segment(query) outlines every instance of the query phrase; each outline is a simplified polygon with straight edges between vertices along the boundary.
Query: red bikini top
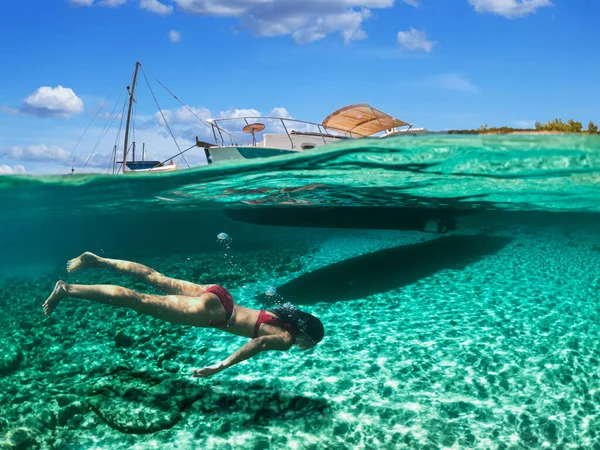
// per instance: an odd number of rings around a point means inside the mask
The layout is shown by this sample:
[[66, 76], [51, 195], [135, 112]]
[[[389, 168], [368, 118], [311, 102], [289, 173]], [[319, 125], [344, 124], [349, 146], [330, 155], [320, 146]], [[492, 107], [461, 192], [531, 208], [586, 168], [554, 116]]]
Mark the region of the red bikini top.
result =
[[272, 316], [265, 312], [267, 311], [261, 310], [255, 325], [253, 338], [259, 337], [258, 336], [260, 325], [264, 323], [285, 329], [287, 331], [295, 338], [297, 332], [296, 328], [292, 325], [283, 321], [280, 318]]

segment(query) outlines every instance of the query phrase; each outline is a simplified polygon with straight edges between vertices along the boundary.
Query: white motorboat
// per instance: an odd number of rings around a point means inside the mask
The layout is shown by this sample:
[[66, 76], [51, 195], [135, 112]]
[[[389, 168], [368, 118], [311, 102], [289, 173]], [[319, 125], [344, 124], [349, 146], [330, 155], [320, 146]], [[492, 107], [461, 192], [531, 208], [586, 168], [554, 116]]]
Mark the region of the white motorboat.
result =
[[385, 137], [393, 135], [408, 134], [412, 128], [412, 124], [396, 118], [365, 103], [346, 106], [331, 113], [321, 124], [289, 118], [277, 117], [250, 116], [208, 119], [216, 144], [200, 143], [197, 145], [203, 147], [209, 164], [244, 159], [262, 158], [285, 155], [309, 150], [349, 139], [372, 137]]

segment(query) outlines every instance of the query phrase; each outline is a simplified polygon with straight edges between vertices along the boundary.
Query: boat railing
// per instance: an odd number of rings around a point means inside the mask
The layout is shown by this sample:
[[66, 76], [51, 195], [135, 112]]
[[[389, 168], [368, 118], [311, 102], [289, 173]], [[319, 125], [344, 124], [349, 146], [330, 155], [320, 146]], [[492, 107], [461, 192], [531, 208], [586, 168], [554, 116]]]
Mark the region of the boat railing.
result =
[[[340, 138], [357, 135], [356, 133], [348, 133], [341, 130], [336, 130], [330, 127], [326, 128], [321, 124], [307, 121], [289, 118], [264, 116], [244, 116], [238, 117], [207, 119], [207, 122], [211, 125], [213, 134], [215, 141], [218, 146], [226, 146], [226, 136], [228, 137], [231, 145], [239, 145], [232, 140], [234, 139], [245, 142], [249, 145], [256, 146], [256, 133], [264, 131], [262, 129], [258, 130], [254, 125], [265, 125], [255, 121], [268, 121], [272, 123], [280, 123], [289, 139], [293, 149], [294, 147], [293, 134], [297, 134], [302, 132], [288, 129], [295, 124], [300, 124], [304, 127], [308, 125], [318, 128], [318, 133], [310, 133], [319, 136], [323, 139], [324, 144], [327, 144], [327, 137]], [[252, 135], [251, 141], [246, 138], [241, 137], [225, 129], [222, 122], [231, 122], [234, 121], [243, 121], [245, 124], [243, 131]], [[330, 129], [341, 134], [339, 135], [328, 132], [329, 128]]]

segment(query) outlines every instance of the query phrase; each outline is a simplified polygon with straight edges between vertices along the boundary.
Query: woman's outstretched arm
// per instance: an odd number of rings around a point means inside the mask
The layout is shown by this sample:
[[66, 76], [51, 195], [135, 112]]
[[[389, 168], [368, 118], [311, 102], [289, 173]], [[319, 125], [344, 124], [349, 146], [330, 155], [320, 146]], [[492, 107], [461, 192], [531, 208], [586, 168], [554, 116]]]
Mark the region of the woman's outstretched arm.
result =
[[252, 339], [229, 357], [220, 363], [200, 369], [194, 369], [193, 377], [201, 377], [206, 378], [225, 369], [254, 356], [261, 352], [269, 350], [276, 350], [283, 351], [287, 350], [292, 346], [293, 342], [291, 335], [287, 333], [280, 333], [282, 334], [263, 336]]

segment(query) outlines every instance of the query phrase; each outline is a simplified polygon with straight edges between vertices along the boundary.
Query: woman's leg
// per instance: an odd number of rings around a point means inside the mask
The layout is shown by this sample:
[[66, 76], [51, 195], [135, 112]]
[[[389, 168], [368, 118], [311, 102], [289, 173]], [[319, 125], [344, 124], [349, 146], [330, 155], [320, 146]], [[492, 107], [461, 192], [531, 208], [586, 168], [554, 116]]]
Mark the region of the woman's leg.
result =
[[207, 286], [167, 277], [152, 269], [144, 265], [138, 263], [122, 260], [103, 258], [89, 252], [86, 252], [77, 258], [70, 260], [67, 264], [67, 269], [69, 273], [86, 268], [107, 268], [128, 275], [153, 286], [167, 294], [180, 295], [195, 297], [201, 296]]
[[162, 296], [145, 294], [118, 286], [110, 285], [82, 285], [68, 284], [58, 280], [52, 293], [42, 306], [47, 317], [54, 311], [60, 301], [66, 298], [73, 298], [84, 299], [108, 305], [128, 308], [147, 315], [174, 323], [188, 325], [205, 326], [211, 318], [206, 303], [206, 299], [172, 295]]

